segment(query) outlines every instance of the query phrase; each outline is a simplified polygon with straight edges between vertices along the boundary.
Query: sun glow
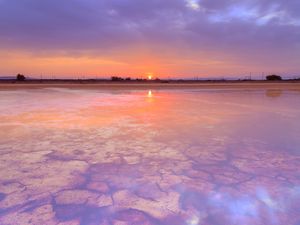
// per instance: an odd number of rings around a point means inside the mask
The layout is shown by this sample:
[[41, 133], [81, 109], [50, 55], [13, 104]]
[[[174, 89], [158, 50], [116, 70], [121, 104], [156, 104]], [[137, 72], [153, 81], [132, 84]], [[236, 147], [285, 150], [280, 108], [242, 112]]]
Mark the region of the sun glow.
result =
[[153, 73], [147, 73], [147, 79], [149, 80], [153, 80]]

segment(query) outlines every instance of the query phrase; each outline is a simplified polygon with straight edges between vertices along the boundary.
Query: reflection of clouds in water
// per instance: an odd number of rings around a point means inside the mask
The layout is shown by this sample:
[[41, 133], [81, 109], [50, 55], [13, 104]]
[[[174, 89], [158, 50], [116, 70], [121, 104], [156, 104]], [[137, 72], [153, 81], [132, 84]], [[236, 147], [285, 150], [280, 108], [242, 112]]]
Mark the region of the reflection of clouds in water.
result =
[[[169, 225], [270, 224], [295, 224], [300, 217], [293, 212], [297, 212], [300, 200], [299, 176], [296, 172], [300, 165], [298, 157], [290, 151], [290, 146], [298, 150], [300, 144], [297, 136], [300, 126], [299, 122], [283, 115], [297, 115], [300, 105], [295, 98], [293, 104], [283, 101], [284, 95], [274, 101], [264, 97], [265, 92], [259, 92], [249, 96], [238, 92], [215, 93], [214, 91], [185, 92], [177, 91], [116, 91], [48, 89], [16, 92], [5, 92], [0, 97], [0, 108], [8, 111], [0, 111], [0, 162], [0, 224], [19, 224], [15, 221], [22, 221], [35, 224], [55, 224], [59, 222], [79, 224], [138, 224]], [[8, 112], [12, 112], [10, 117], [4, 117]], [[273, 114], [274, 107], [279, 108]]]
[[231, 194], [224, 192], [215, 192], [204, 195], [201, 193], [186, 189], [181, 188], [180, 195], [180, 200], [182, 209], [190, 212], [186, 220], [187, 225], [198, 224], [212, 224], [210, 225], [219, 224], [271, 224], [284, 224], [280, 218], [280, 215], [288, 214], [291, 209], [292, 211], [293, 204], [300, 201], [300, 195], [295, 195], [290, 193], [299, 189], [299, 187], [287, 189], [283, 189], [279, 196], [275, 197], [271, 197], [271, 195], [266, 188], [261, 187], [251, 194]]
[[6, 195], [4, 193], [0, 193], [0, 201], [4, 200], [4, 199]]

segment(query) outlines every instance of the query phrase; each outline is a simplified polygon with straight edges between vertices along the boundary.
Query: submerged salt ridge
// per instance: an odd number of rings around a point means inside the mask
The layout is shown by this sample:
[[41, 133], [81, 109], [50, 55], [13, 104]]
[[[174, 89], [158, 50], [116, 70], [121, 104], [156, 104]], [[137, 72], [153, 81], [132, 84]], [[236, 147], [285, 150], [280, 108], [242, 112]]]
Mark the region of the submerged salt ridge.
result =
[[127, 91], [123, 90], [99, 91], [95, 90], [53, 89], [31, 89], [0, 91], [0, 224], [113, 224], [117, 225], [130, 224], [185, 224], [189, 225], [246, 224], [283, 224], [300, 225], [300, 176], [298, 171], [300, 167], [300, 92], [281, 90], [255, 90], [249, 91], [227, 90], [177, 90]]

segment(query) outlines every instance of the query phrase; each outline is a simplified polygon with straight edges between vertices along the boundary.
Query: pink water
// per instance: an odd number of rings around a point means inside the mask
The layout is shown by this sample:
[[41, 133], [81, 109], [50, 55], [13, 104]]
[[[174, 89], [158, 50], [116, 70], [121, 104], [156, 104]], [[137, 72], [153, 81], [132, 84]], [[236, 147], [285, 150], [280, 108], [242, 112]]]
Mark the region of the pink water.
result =
[[200, 90], [196, 89], [160, 90], [108, 90], [104, 91], [92, 89], [43, 88], [45, 89], [0, 90], [0, 225], [19, 224], [50, 225], [54, 224], [113, 225], [137, 225], [141, 224], [166, 225], [217, 225], [221, 224], [266, 225], [271, 224], [300, 225], [300, 92], [283, 90]]

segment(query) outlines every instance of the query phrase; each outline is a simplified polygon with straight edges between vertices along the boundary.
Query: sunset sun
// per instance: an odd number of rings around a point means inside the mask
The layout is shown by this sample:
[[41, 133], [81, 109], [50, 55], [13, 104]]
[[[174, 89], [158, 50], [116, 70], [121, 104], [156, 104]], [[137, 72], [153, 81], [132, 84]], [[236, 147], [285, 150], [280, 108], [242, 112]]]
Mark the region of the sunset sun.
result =
[[147, 79], [149, 80], [153, 80], [153, 73], [147, 73]]

